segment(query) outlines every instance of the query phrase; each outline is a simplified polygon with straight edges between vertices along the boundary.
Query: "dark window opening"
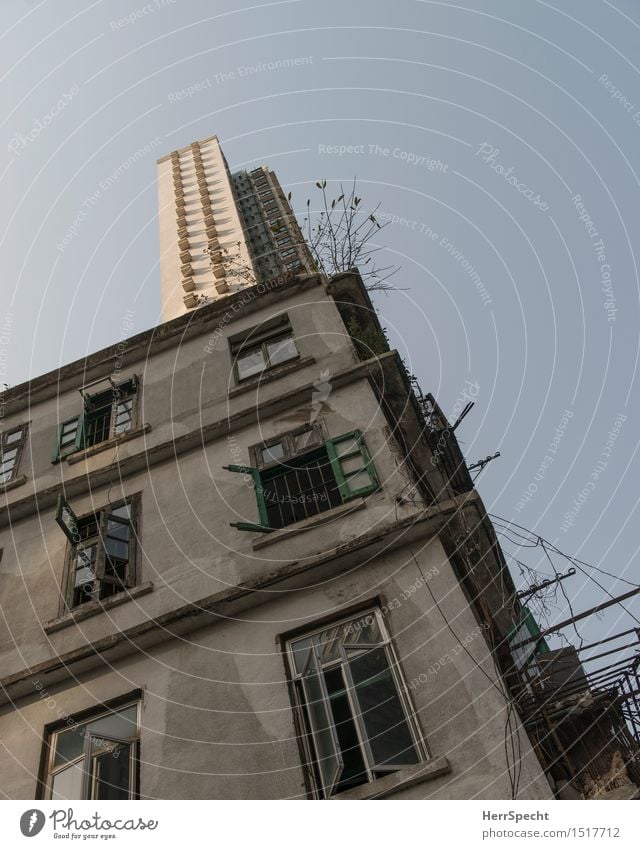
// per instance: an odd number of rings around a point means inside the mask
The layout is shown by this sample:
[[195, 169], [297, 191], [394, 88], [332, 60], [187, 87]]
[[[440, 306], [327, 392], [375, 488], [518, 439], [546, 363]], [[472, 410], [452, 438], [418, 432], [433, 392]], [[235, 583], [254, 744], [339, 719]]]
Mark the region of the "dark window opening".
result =
[[264, 473], [262, 479], [263, 496], [266, 506], [268, 526], [272, 528], [281, 528], [323, 512], [341, 504], [342, 497], [325, 448], [311, 453]]
[[57, 442], [53, 457], [54, 462], [76, 451], [100, 444], [133, 429], [135, 422], [136, 403], [138, 386], [136, 379], [132, 379], [99, 393], [92, 395], [88, 393], [84, 395], [84, 408], [82, 413], [64, 422], [59, 426]]
[[291, 641], [288, 645], [289, 662], [295, 683], [295, 694], [304, 724], [304, 735], [312, 762], [309, 766], [318, 794], [327, 798], [353, 787], [373, 781], [389, 773], [420, 762], [423, 752], [404, 684], [379, 611], [373, 610], [357, 618], [327, 626], [323, 630]]

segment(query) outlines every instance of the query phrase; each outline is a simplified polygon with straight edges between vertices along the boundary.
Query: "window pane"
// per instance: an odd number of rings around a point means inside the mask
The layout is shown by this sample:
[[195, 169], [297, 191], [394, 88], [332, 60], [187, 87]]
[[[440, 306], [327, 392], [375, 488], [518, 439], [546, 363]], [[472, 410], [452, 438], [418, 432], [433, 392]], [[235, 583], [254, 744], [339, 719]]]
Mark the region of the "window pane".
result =
[[17, 449], [13, 448], [11, 449], [7, 449], [2, 452], [2, 456], [1, 458], [3, 463], [6, 463], [7, 461], [14, 460], [17, 454]]
[[239, 379], [243, 379], [258, 373], [264, 369], [265, 365], [264, 355], [261, 348], [250, 352], [238, 355], [237, 360], [237, 369]]
[[327, 689], [332, 715], [338, 738], [339, 745], [344, 765], [336, 791], [340, 792], [349, 788], [363, 783], [368, 780], [361, 748], [342, 672], [342, 667], [333, 667], [323, 673]]
[[101, 753], [92, 758], [92, 791], [91, 798], [103, 800], [125, 800], [129, 798], [130, 782], [130, 766], [131, 748], [130, 744], [102, 740], [99, 750]]
[[133, 399], [129, 399], [118, 403], [116, 410], [116, 418], [114, 428], [114, 432], [117, 434], [126, 432], [131, 429], [133, 422]]
[[352, 437], [347, 439], [338, 441], [335, 442], [336, 453], [339, 458], [343, 457], [346, 455], [360, 452], [357, 438]]
[[319, 436], [318, 431], [314, 428], [310, 428], [298, 434], [293, 437], [294, 449], [296, 453], [301, 453], [309, 447], [319, 444], [322, 440]]
[[261, 450], [261, 457], [264, 464], [280, 460], [285, 456], [284, 446], [282, 442], [278, 442]]
[[302, 686], [313, 739], [317, 763], [323, 787], [327, 796], [331, 794], [342, 770], [343, 762], [338, 747], [337, 737], [334, 726], [329, 705], [325, 682], [315, 653], [312, 649], [307, 670], [302, 679]]
[[130, 533], [130, 526], [127, 520], [120, 521], [109, 519], [107, 523], [107, 537], [123, 541], [128, 541]]
[[267, 352], [270, 365], [275, 365], [279, 363], [284, 362], [298, 356], [298, 353], [292, 337], [285, 337], [274, 341], [266, 343]]
[[370, 644], [377, 645], [383, 640], [376, 615], [372, 611], [358, 618], [328, 628], [313, 637], [309, 636], [291, 643], [297, 673], [301, 673], [307, 658], [308, 650], [312, 640], [316, 645], [319, 658], [323, 664], [332, 662], [340, 659], [340, 647], [344, 644]]
[[351, 476], [347, 477], [347, 484], [351, 492], [357, 492], [357, 491], [371, 486], [372, 482], [369, 472], [365, 469]]
[[0, 482], [4, 483], [10, 480], [12, 476], [12, 471], [0, 471]]
[[7, 444], [11, 444], [20, 441], [22, 438], [23, 431], [21, 429], [8, 434], [7, 435], [4, 442]]
[[97, 545], [92, 545], [86, 548], [78, 548], [76, 556], [76, 567], [73, 586], [77, 588], [87, 583], [92, 582], [95, 578], [95, 564], [97, 553]]
[[312, 637], [306, 637], [291, 644], [295, 669], [297, 674], [302, 674], [307, 663], [309, 650], [312, 643]]
[[52, 784], [52, 800], [80, 800], [82, 792], [83, 761], [81, 761], [60, 771], [54, 776]]
[[122, 710], [106, 715], [86, 725], [87, 731], [97, 737], [102, 736], [108, 738], [116, 737], [114, 738], [131, 739], [137, 735], [137, 705], [132, 705]]
[[131, 504], [127, 503], [111, 510], [110, 509], [110, 514], [117, 517], [127, 519], [131, 519]]
[[108, 439], [112, 412], [111, 404], [107, 405], [88, 413], [86, 419], [86, 444], [90, 446], [98, 444]]
[[61, 732], [56, 736], [55, 752], [53, 762], [55, 767], [65, 762], [74, 760], [81, 756], [84, 748], [84, 726], [75, 726], [65, 731]]
[[374, 761], [375, 767], [414, 764], [420, 760], [414, 745], [405, 714], [388, 661], [385, 647], [377, 647], [357, 653], [352, 649], [347, 649], [348, 663], [355, 689], [355, 696]]

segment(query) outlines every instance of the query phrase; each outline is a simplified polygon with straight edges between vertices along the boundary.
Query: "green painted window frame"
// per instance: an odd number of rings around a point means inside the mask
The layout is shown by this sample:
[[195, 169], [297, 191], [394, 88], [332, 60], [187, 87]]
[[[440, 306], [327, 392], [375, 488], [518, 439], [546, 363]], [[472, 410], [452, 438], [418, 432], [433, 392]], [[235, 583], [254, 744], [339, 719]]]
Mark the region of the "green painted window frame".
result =
[[[51, 463], [57, 463], [74, 453], [86, 448], [87, 430], [86, 425], [88, 414], [84, 408], [78, 415], [69, 418], [59, 424]], [[136, 427], [138, 406], [139, 388], [139, 381], [136, 375], [116, 385], [119, 392], [127, 387], [122, 398], [114, 392], [112, 419], [110, 426], [110, 438], [114, 437], [111, 433], [116, 417], [116, 412], [118, 404], [125, 401], [130, 397], [134, 399], [132, 410], [130, 431]], [[75, 441], [68, 446], [63, 452], [62, 448], [62, 440], [64, 429], [73, 422], [77, 422]]]
[[[344, 501], [369, 494], [379, 489], [380, 485], [374, 465], [366, 446], [362, 432], [355, 430], [335, 438], [326, 441], [325, 445], [340, 493]], [[355, 490], [349, 488], [349, 479], [364, 470], [368, 472], [371, 483]], [[363, 465], [357, 469], [350, 472], [345, 472], [342, 467], [342, 461], [350, 459], [359, 455], [363, 461]], [[337, 446], [346, 441], [355, 441], [357, 448], [349, 453], [339, 455]]]
[[[380, 489], [380, 482], [372, 459], [368, 451], [362, 432], [355, 430], [327, 440], [322, 445], [326, 451], [342, 501], [346, 502], [355, 498], [363, 497]], [[259, 518], [259, 523], [243, 522], [235, 522], [229, 524], [239, 530], [266, 533], [272, 533], [277, 529], [269, 527], [267, 510], [264, 494], [262, 475], [273, 471], [273, 463], [264, 471], [252, 466], [238, 465], [223, 466], [225, 470], [251, 476], [256, 496]], [[368, 474], [370, 481], [368, 485], [352, 490], [349, 485], [349, 479], [365, 470]], [[342, 462], [357, 456], [361, 457], [363, 465], [347, 473], [342, 466]], [[338, 446], [347, 441], [355, 442], [356, 448], [350, 452], [340, 455]], [[305, 451], [298, 456], [302, 458], [309, 452]], [[283, 434], [282, 439], [286, 438], [289, 434]], [[318, 450], [318, 446], [314, 446], [314, 450]]]

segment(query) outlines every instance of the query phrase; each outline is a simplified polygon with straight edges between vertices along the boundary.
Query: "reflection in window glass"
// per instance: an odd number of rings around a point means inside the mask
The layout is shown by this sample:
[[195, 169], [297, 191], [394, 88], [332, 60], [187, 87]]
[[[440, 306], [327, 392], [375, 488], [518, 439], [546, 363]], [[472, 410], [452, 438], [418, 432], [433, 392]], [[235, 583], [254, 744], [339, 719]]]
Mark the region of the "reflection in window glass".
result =
[[83, 764], [82, 760], [58, 772], [53, 776], [52, 785], [51, 798], [55, 800], [80, 800], [82, 796]]
[[0, 434], [0, 483], [7, 483], [14, 479], [17, 475], [20, 462], [20, 458], [23, 450], [27, 431], [27, 425], [21, 427], [2, 434]]
[[122, 800], [136, 798], [138, 792], [136, 764], [139, 734], [138, 705], [134, 704], [99, 716], [52, 734], [49, 742], [50, 754], [47, 782], [48, 798], [62, 800], [103, 799]]
[[383, 631], [382, 621], [378, 612], [373, 610], [362, 616], [326, 627], [322, 630], [291, 641], [289, 646], [296, 697], [306, 729], [303, 739], [309, 748], [309, 756], [314, 765], [313, 777], [319, 794], [326, 798], [355, 786], [374, 781], [383, 775], [420, 762], [421, 753], [407, 698], [387, 635]]
[[265, 366], [265, 359], [261, 348], [244, 354], [240, 354], [237, 359], [238, 379], [243, 379], [254, 375], [262, 371]]
[[284, 457], [285, 453], [283, 444], [282, 442], [278, 442], [262, 449], [262, 462], [266, 464], [272, 462], [280, 460]]
[[288, 336], [266, 344], [268, 360], [270, 365], [273, 365], [288, 361], [293, 358], [297, 357], [298, 353], [292, 336]]

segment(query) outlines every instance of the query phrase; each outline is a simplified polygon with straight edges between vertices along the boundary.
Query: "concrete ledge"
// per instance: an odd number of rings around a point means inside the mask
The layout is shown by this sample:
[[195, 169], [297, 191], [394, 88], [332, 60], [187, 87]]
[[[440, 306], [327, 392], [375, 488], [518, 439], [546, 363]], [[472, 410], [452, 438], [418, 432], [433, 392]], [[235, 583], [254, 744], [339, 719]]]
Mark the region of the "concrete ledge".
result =
[[152, 591], [154, 586], [152, 582], [146, 582], [136, 587], [132, 587], [129, 591], [124, 591], [102, 601], [90, 602], [62, 616], [45, 623], [43, 629], [45, 633], [50, 634], [58, 631], [110, 609], [121, 605], [129, 601], [144, 595]]
[[319, 526], [325, 525], [335, 520], [360, 510], [366, 507], [366, 502], [364, 498], [356, 502], [352, 502], [333, 508], [322, 513], [271, 533], [261, 534], [251, 546], [254, 551], [282, 541]]
[[153, 429], [148, 422], [134, 429], [83, 450], [67, 456], [66, 461], [71, 465], [85, 460], [105, 451], [112, 449], [139, 436], [149, 433]]
[[6, 492], [14, 489], [26, 483], [27, 479], [26, 475], [22, 475], [4, 484], [0, 484], [0, 491]]
[[32, 683], [37, 676], [48, 675], [50, 684], [59, 683], [72, 675], [79, 675], [105, 662], [106, 657], [110, 663], [137, 651], [147, 651], [155, 644], [214, 623], [222, 616], [227, 617], [272, 600], [275, 593], [288, 592], [328, 578], [362, 562], [362, 557], [382, 556], [390, 547], [405, 545], [437, 535], [457, 511], [478, 500], [475, 490], [397, 521], [393, 526], [375, 530], [306, 559], [302, 562], [289, 561], [240, 585], [229, 588], [141, 621], [135, 625], [49, 658], [10, 674], [0, 680], [0, 706], [34, 694]]
[[367, 784], [361, 785], [332, 797], [332, 800], [358, 800], [381, 799], [414, 785], [437, 778], [451, 772], [450, 764], [444, 756], [414, 765], [390, 774]]

